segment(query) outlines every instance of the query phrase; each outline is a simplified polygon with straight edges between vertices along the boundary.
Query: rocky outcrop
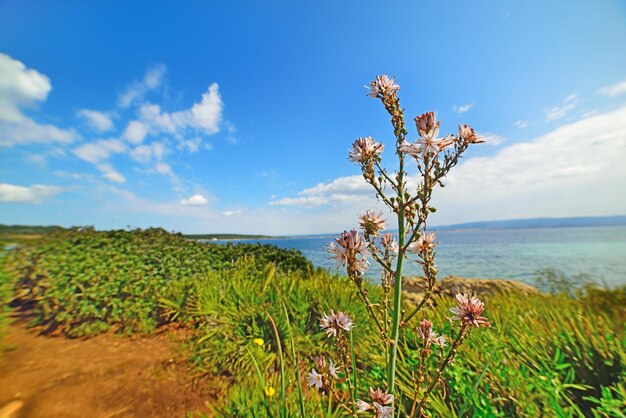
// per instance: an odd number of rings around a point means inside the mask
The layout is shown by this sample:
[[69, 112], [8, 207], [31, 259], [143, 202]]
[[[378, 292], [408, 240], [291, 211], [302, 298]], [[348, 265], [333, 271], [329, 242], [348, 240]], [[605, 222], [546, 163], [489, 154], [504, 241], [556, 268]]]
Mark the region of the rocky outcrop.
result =
[[[508, 280], [494, 279], [486, 279], [464, 278], [453, 276], [448, 276], [434, 285], [434, 294], [452, 297], [458, 293], [465, 293], [478, 296], [479, 298], [499, 292], [513, 292], [525, 294], [540, 294], [539, 290], [532, 286], [521, 282]], [[403, 294], [408, 301], [415, 302], [419, 302], [425, 294], [424, 278], [419, 277], [405, 277], [403, 280]]]

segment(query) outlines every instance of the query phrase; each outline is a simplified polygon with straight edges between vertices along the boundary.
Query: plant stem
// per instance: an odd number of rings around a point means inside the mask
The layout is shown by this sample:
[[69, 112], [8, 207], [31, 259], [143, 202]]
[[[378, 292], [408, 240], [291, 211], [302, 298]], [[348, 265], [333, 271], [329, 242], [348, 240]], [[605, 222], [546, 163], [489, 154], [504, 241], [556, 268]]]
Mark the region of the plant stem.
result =
[[286, 384], [285, 380], [284, 359], [282, 347], [280, 340], [280, 338], [275, 322], [269, 312], [265, 311], [270, 320], [276, 337], [277, 347], [279, 352], [280, 366], [281, 392], [282, 407], [281, 412], [281, 417], [287, 417], [286, 398]]
[[357, 378], [356, 363], [354, 345], [353, 340], [353, 335], [351, 331], [349, 334], [349, 340], [351, 352], [352, 371], [353, 373], [354, 389], [353, 400], [355, 403], [358, 395], [357, 380]]

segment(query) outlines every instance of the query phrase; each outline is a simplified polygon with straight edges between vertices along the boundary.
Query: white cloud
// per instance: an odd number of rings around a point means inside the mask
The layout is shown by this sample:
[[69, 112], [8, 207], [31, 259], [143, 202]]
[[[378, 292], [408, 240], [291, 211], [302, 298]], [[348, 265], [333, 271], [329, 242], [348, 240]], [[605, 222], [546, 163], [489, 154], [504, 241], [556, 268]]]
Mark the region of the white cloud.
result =
[[49, 78], [33, 69], [27, 69], [23, 63], [5, 54], [0, 53], [0, 147], [9, 147], [31, 143], [47, 143], [52, 142], [69, 143], [79, 138], [74, 130], [65, 130], [49, 124], [39, 124], [22, 113], [22, 108], [34, 107], [37, 103], [45, 101], [52, 88]]
[[97, 164], [97, 168], [102, 172], [102, 177], [110, 181], [117, 183], [125, 183], [126, 181], [125, 177], [115, 169], [111, 165], [107, 163]]
[[601, 88], [596, 91], [596, 93], [612, 97], [618, 96], [626, 93], [626, 80], [610, 85]]
[[191, 129], [209, 135], [219, 132], [223, 105], [219, 92], [219, 87], [217, 83], [213, 83], [203, 95], [200, 103], [194, 103], [190, 109], [183, 110], [170, 113], [162, 111], [159, 105], [148, 103], [141, 106], [139, 113], [141, 120], [152, 130], [158, 132], [163, 132], [181, 135], [187, 129]]
[[222, 109], [223, 105], [219, 93], [217, 83], [212, 83], [208, 90], [208, 91], [203, 94], [201, 102], [194, 104], [191, 110], [193, 117], [194, 124], [204, 130], [208, 134], [212, 134], [219, 131], [219, 124], [221, 120]]
[[[430, 225], [446, 224], [472, 221], [538, 217], [591, 216], [626, 214], [626, 166], [623, 162], [626, 158], [626, 107], [615, 110], [570, 123], [532, 140], [512, 144], [501, 148], [492, 156], [463, 159], [445, 180], [446, 187], [436, 189], [433, 194], [433, 205], [439, 209], [431, 219]], [[305, 233], [311, 231], [331, 231], [355, 225], [357, 213], [377, 205], [373, 189], [362, 180], [360, 175], [336, 178], [301, 191], [294, 197], [285, 197], [269, 203], [277, 209], [286, 211], [277, 215], [286, 222], [293, 222], [295, 229], [291, 233]], [[411, 176], [410, 188], [414, 188], [415, 176]], [[302, 207], [311, 209], [301, 212]], [[243, 220], [237, 225], [245, 225]], [[277, 225], [277, 230], [285, 230]]]
[[147, 93], [160, 87], [163, 81], [163, 78], [166, 72], [166, 65], [160, 64], [146, 70], [143, 80], [132, 83], [123, 93], [121, 93], [118, 98], [118, 105], [122, 108], [127, 108], [136, 103], [141, 102]]
[[132, 120], [128, 125], [123, 135], [125, 139], [134, 144], [138, 144], [142, 142], [145, 138], [147, 134], [147, 128], [142, 122], [137, 120]]
[[372, 195], [372, 190], [371, 186], [367, 184], [361, 175], [355, 175], [353, 176], [341, 177], [326, 183], [318, 183], [316, 186], [302, 190], [298, 193], [299, 197], [290, 198], [286, 197], [269, 203], [273, 206], [289, 206], [314, 207], [340, 203], [358, 202], [365, 200]]
[[117, 139], [106, 139], [84, 144], [74, 149], [74, 154], [81, 159], [92, 163], [96, 163], [108, 159], [112, 154], [122, 153], [127, 151], [126, 145]]
[[155, 171], [160, 174], [171, 176], [175, 176], [170, 165], [166, 163], [162, 162], [160, 162], [155, 165]]
[[470, 110], [474, 105], [474, 103], [470, 103], [463, 105], [459, 106], [455, 105], [452, 107], [453, 111], [459, 113], [459, 114], [464, 113]]
[[6, 183], [0, 183], [0, 202], [23, 203], [32, 203], [39, 204], [51, 198], [64, 191], [62, 187], [45, 185], [35, 184], [28, 187], [15, 185]]
[[519, 120], [514, 123], [514, 125], [517, 127], [521, 129], [528, 127], [529, 123], [527, 120]]
[[229, 211], [223, 211], [222, 214], [223, 216], [228, 217], [238, 216], [242, 214], [244, 212], [240, 210], [231, 210]]
[[501, 144], [505, 139], [503, 136], [491, 133], [487, 133], [485, 134], [479, 134], [480, 139], [484, 140], [487, 145], [491, 145], [495, 146]]
[[578, 103], [578, 99], [576, 94], [572, 94], [568, 96], [560, 106], [556, 106], [550, 109], [546, 113], [546, 122], [548, 122], [560, 119], [566, 116], [570, 111], [576, 107]]
[[39, 102], [45, 101], [52, 88], [50, 81], [46, 76], [33, 69], [27, 69], [25, 65], [21, 62], [12, 58], [6, 54], [0, 53], [0, 120], [8, 122], [17, 122], [22, 121], [25, 117], [19, 108], [23, 106], [27, 107]]
[[473, 220], [524, 218], [542, 216], [573, 216], [618, 214], [626, 212], [626, 165], [622, 164], [626, 156], [626, 106], [614, 111], [591, 117], [566, 125], [533, 140], [508, 146], [492, 156], [468, 159], [454, 170], [447, 181], [447, 187], [436, 194], [436, 204], [442, 206], [436, 215], [447, 216], [446, 223]]
[[147, 163], [155, 159], [160, 161], [166, 153], [165, 145], [159, 142], [154, 142], [147, 145], [140, 145], [134, 148], [131, 152], [131, 157], [135, 160], [142, 163]]
[[104, 132], [112, 130], [114, 126], [113, 122], [110, 116], [106, 113], [94, 110], [86, 109], [82, 109], [77, 112], [77, 116], [85, 120], [89, 127], [99, 132]]
[[196, 194], [186, 199], [182, 199], [178, 202], [184, 206], [203, 206], [208, 204], [208, 200], [202, 195], [200, 194]]
[[34, 143], [42, 144], [54, 142], [55, 143], [64, 143], [66, 144], [74, 142], [80, 136], [72, 129], [61, 129], [53, 125], [45, 124], [40, 124], [28, 118], [15, 123], [0, 121], [0, 147], [9, 147]]

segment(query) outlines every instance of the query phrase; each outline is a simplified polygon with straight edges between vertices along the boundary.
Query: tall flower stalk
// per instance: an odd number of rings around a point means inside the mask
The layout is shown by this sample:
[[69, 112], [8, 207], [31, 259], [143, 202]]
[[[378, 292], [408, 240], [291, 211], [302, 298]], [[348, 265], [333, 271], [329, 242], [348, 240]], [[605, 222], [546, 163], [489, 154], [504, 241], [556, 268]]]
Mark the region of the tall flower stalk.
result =
[[[427, 230], [427, 218], [436, 209], [430, 205], [433, 190], [438, 186], [443, 187], [443, 179], [456, 164], [469, 146], [483, 142], [469, 125], [459, 125], [457, 135], [440, 135], [441, 123], [431, 111], [414, 118], [418, 138], [412, 142], [406, 141], [409, 135], [398, 95], [400, 88], [393, 78], [383, 74], [370, 83], [368, 96], [380, 100], [390, 117], [395, 139], [394, 151], [397, 158], [397, 169], [391, 173], [383, 166], [381, 158], [386, 147], [371, 137], [358, 138], [352, 145], [348, 158], [359, 166], [366, 182], [373, 187], [377, 197], [395, 216], [398, 230], [397, 241], [393, 235], [383, 232], [387, 223], [381, 211], [367, 210], [360, 218], [361, 233], [356, 229], [344, 232], [328, 246], [329, 253], [346, 271], [348, 278], [357, 286], [357, 296], [361, 299], [378, 330], [386, 351], [385, 356], [387, 374], [385, 391], [370, 389], [370, 402], [357, 398], [355, 359], [351, 358], [354, 386], [347, 380], [350, 391], [350, 405], [343, 405], [346, 410], [371, 413], [378, 417], [390, 416], [401, 409], [402, 405], [393, 405], [396, 395], [396, 371], [401, 343], [401, 335], [412, 319], [422, 311], [432, 294], [438, 272], [435, 263], [437, 241], [435, 234]], [[432, 331], [432, 323], [424, 317], [416, 329], [421, 341], [417, 348], [418, 367], [409, 415], [423, 416], [428, 398], [440, 383], [444, 370], [455, 357], [457, 350], [472, 327], [489, 326], [489, 321], [483, 316], [484, 304], [473, 296], [457, 295], [457, 307], [452, 309], [452, 319], [459, 322], [459, 330], [446, 353], [446, 336]], [[402, 287], [402, 275], [405, 259], [411, 259], [421, 266], [426, 292], [421, 301], [407, 314], [403, 314]], [[329, 337], [336, 338], [338, 351], [344, 364], [348, 363], [344, 333], [352, 331], [352, 321], [344, 328], [345, 313], [323, 315], [319, 322]], [[372, 304], [364, 281], [365, 274], [369, 267], [369, 257], [381, 266], [382, 300]], [[437, 355], [437, 367], [429, 373], [427, 360], [432, 353]], [[412, 178], [406, 169], [413, 161], [416, 165], [418, 175]], [[309, 384], [321, 388], [320, 380], [310, 380]], [[318, 375], [312, 375], [311, 379], [323, 379]]]

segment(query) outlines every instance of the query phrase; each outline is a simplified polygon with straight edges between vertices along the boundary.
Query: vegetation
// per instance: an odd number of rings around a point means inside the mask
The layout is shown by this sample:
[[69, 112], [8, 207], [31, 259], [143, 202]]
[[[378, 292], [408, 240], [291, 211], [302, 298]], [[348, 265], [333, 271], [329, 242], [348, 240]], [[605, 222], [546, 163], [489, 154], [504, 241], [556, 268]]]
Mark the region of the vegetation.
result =
[[[256, 245], [222, 245], [200, 244], [158, 229], [102, 232], [76, 228], [24, 243], [6, 256], [0, 287], [4, 298], [12, 297], [15, 309], [31, 309], [38, 323], [59, 329], [70, 336], [93, 335], [110, 328], [125, 332], [149, 332], [160, 325], [175, 324], [191, 330], [185, 347], [197, 369], [215, 378], [220, 397], [211, 407], [216, 416], [279, 416], [283, 406], [281, 370], [284, 381], [284, 406], [294, 417], [300, 409], [298, 386], [302, 393], [302, 407], [306, 416], [340, 416], [345, 412], [315, 390], [304, 387], [304, 377], [319, 354], [329, 356], [335, 351], [319, 328], [319, 313], [334, 309], [349, 312], [355, 324], [353, 334], [359, 369], [358, 392], [362, 397], [370, 387], [382, 386], [386, 378], [383, 359], [385, 351], [369, 321], [365, 308], [346, 279], [315, 269], [297, 252]], [[555, 294], [519, 295], [511, 292], [486, 296], [487, 314], [494, 324], [490, 332], [474, 333], [460, 349], [459, 358], [445, 370], [444, 386], [437, 389], [426, 410], [431, 416], [523, 416], [619, 417], [626, 399], [626, 346], [624, 312], [626, 288], [608, 290], [592, 287], [581, 288], [575, 296], [562, 293], [555, 286]], [[398, 351], [407, 358], [398, 367], [399, 402], [410, 409], [416, 358], [411, 357], [418, 339], [415, 326], [404, 329], [406, 346]], [[452, 300], [435, 295], [430, 315], [434, 323], [449, 324], [441, 332], [450, 333], [454, 330], [448, 319]], [[374, 304], [383, 296], [380, 287], [364, 283]]]
[[216, 240], [234, 240], [257, 239], [266, 239], [277, 238], [273, 237], [264, 235], [237, 234], [236, 234], [184, 234], [185, 237], [191, 239]]

